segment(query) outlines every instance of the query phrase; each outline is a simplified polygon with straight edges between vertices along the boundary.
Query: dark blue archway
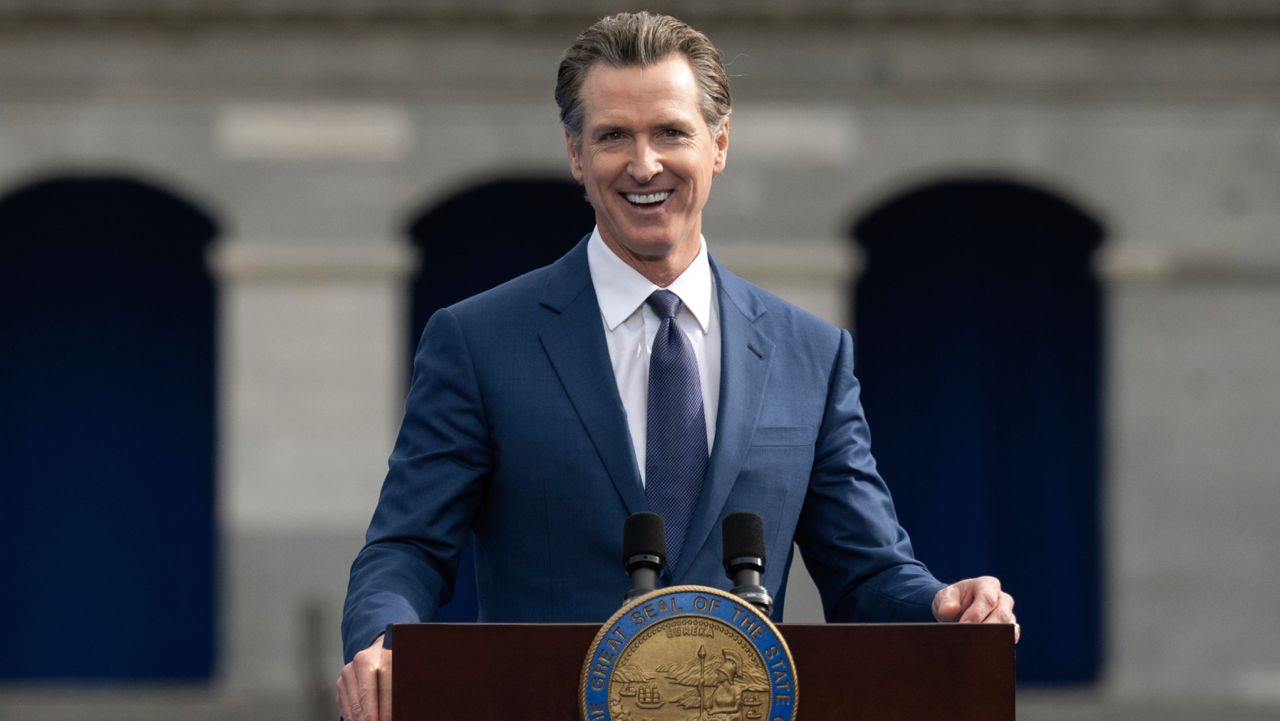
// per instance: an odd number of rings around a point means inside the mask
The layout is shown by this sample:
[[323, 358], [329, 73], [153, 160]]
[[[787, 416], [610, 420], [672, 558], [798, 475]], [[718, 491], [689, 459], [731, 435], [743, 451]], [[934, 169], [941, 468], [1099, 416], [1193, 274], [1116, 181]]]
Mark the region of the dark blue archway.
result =
[[1100, 223], [1059, 197], [1025, 185], [997, 180], [957, 180], [933, 184], [898, 196], [859, 219], [851, 232], [865, 251], [866, 269], [856, 286], [855, 319], [859, 370], [877, 458], [890, 484], [903, 523], [912, 536], [917, 554], [940, 578], [952, 580], [982, 573], [999, 575], [1016, 597], [1025, 635], [1017, 653], [1020, 680], [1085, 683], [1098, 677], [1102, 649], [1099, 486], [1101, 382], [1101, 294], [1091, 267], [1092, 256], [1104, 236]]
[[[432, 312], [555, 261], [592, 230], [595, 217], [580, 185], [566, 180], [547, 178], [497, 180], [474, 185], [431, 206], [413, 221], [408, 231], [421, 260], [420, 271], [413, 280], [409, 334], [411, 350], [417, 348], [417, 342]], [[446, 621], [475, 620], [477, 612], [473, 555], [469, 545], [461, 560], [453, 599], [437, 613], [436, 619]]]
[[56, 179], [24, 187], [0, 199], [0, 446], [0, 544], [8, 561], [0, 609], [9, 629], [0, 658], [0, 679], [207, 679], [213, 669], [215, 629], [214, 424], [214, 287], [205, 268], [204, 251], [217, 229], [209, 215], [164, 190], [126, 178]]

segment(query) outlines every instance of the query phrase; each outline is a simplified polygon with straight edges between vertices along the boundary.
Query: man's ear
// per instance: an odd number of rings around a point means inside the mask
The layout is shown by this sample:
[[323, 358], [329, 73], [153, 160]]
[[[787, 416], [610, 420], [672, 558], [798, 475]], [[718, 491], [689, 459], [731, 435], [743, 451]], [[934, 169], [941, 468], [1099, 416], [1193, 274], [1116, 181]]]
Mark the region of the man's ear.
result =
[[724, 170], [726, 165], [729, 142], [730, 118], [727, 114], [720, 125], [718, 134], [714, 136], [715, 156], [713, 167], [713, 173], [718, 174]]
[[583, 174], [579, 154], [575, 147], [572, 136], [566, 128], [564, 132], [567, 154], [569, 159], [570, 169], [573, 176], [579, 183], [583, 183]]

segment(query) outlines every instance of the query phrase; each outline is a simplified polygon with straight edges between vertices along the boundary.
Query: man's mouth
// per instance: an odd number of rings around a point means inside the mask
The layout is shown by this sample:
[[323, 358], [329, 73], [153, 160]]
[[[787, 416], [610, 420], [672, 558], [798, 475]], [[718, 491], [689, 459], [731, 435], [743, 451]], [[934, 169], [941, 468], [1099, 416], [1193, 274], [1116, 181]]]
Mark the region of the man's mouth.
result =
[[623, 193], [624, 198], [634, 206], [641, 207], [651, 207], [659, 205], [667, 199], [673, 192], [669, 190], [648, 193]]

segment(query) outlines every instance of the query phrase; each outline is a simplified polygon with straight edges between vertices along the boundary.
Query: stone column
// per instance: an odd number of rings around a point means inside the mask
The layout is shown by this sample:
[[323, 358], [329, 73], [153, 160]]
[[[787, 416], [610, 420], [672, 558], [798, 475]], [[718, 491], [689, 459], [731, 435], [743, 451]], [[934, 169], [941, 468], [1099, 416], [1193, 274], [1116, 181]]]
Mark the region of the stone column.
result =
[[1274, 548], [1280, 547], [1280, 499], [1276, 478], [1277, 413], [1280, 397], [1280, 258], [1174, 250], [1151, 242], [1112, 245], [1098, 260], [1107, 295], [1107, 384], [1105, 497], [1107, 688], [1121, 699], [1233, 699], [1270, 708], [1280, 705], [1280, 629], [1274, 620], [1280, 589], [1275, 580]]
[[332, 698], [332, 682], [341, 664], [339, 625], [346, 575], [374, 506], [400, 416], [407, 382], [406, 277], [415, 264], [409, 248], [387, 241], [316, 241], [297, 239], [235, 238], [216, 247], [209, 258], [221, 288], [220, 328], [218, 502], [222, 549], [220, 681], [229, 693], [271, 696], [306, 689], [304, 699]]

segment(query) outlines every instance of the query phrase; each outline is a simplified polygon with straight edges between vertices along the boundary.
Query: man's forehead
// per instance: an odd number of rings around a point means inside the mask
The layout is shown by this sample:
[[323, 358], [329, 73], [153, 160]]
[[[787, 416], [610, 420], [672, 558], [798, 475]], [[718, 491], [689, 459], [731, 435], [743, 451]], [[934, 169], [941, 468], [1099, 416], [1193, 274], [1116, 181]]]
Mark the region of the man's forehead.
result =
[[587, 104], [585, 116], [586, 124], [591, 127], [610, 126], [624, 127], [636, 123], [659, 125], [689, 125], [701, 117], [694, 108], [673, 104], [667, 101], [658, 101], [644, 106], [601, 104], [599, 108]]
[[664, 115], [673, 121], [690, 119], [699, 114], [698, 103], [699, 88], [687, 61], [680, 55], [674, 54], [659, 62], [644, 66], [614, 66], [598, 59], [589, 70], [582, 86], [582, 101], [590, 122], [602, 122], [611, 116], [632, 117], [638, 114], [649, 116]]

